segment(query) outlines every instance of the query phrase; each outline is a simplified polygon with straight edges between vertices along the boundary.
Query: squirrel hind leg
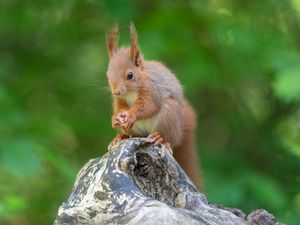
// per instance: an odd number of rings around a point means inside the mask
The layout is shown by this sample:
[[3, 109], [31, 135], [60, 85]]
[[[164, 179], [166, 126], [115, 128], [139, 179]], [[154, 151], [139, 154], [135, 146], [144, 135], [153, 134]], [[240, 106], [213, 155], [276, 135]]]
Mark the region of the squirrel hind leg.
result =
[[172, 151], [170, 143], [166, 142], [160, 134], [159, 132], [154, 132], [150, 134], [147, 138], [152, 139], [150, 140], [156, 144], [154, 145], [158, 145], [161, 144], [165, 146], [167, 150], [169, 150], [172, 155], [173, 153], [173, 151]]
[[155, 132], [151, 133], [148, 137], [150, 139], [154, 142], [156, 143], [154, 144], [161, 144], [163, 143], [163, 139], [160, 134], [159, 132]]

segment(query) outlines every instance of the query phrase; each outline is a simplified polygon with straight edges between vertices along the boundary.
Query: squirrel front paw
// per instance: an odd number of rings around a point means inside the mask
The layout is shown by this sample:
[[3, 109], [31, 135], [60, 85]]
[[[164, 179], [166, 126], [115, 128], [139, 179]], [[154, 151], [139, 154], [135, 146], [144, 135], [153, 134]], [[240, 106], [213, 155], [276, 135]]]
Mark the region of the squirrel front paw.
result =
[[112, 127], [114, 128], [121, 127], [123, 126], [125, 122], [125, 118], [126, 116], [125, 112], [121, 112], [114, 114], [112, 117]]
[[127, 130], [131, 128], [136, 120], [136, 118], [135, 114], [128, 111], [124, 111], [116, 114], [112, 116], [112, 127], [115, 128], [119, 127], [120, 128], [124, 128], [122, 129]]
[[131, 129], [133, 127], [134, 123], [136, 120], [136, 116], [135, 114], [130, 112], [131, 111], [125, 111], [124, 114], [125, 115], [124, 118], [124, 122], [122, 126], [125, 130]]

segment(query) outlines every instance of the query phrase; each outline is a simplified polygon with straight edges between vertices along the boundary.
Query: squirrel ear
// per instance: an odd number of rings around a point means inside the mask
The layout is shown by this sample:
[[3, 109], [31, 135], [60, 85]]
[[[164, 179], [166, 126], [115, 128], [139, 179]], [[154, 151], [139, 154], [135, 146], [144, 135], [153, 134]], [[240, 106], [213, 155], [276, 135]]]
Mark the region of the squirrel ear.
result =
[[117, 50], [118, 46], [118, 41], [119, 37], [118, 30], [118, 24], [115, 24], [110, 31], [106, 33], [106, 43], [109, 57], [111, 57], [113, 53]]
[[133, 63], [137, 66], [140, 66], [142, 61], [142, 57], [140, 53], [140, 50], [138, 46], [137, 39], [138, 39], [136, 29], [133, 23], [131, 23], [130, 28], [130, 37], [131, 41], [130, 50], [130, 58]]

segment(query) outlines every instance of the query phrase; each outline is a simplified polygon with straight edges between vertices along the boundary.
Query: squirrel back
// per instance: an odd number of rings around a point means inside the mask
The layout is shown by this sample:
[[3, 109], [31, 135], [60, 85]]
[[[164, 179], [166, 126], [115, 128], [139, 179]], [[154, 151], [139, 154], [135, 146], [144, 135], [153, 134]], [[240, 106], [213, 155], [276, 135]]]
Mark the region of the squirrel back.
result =
[[181, 85], [178, 80], [175, 76], [169, 69], [159, 62], [153, 61], [145, 61], [145, 69], [147, 77], [147, 88], [153, 89], [153, 93], [151, 94], [155, 95], [155, 98], [161, 98], [164, 100], [171, 96], [177, 101], [182, 101], [183, 97], [183, 93]]

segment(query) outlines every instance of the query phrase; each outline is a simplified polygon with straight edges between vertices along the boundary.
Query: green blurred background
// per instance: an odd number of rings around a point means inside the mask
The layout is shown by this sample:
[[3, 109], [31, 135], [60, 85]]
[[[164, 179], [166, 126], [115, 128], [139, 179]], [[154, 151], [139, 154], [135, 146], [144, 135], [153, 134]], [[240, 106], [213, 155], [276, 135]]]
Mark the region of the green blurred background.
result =
[[187, 98], [191, 101], [198, 114], [198, 145], [205, 181], [205, 191], [210, 201], [230, 207], [238, 207], [247, 212], [257, 208], [264, 208], [275, 214], [280, 221], [289, 224], [300, 224], [300, 0], [294, 0], [255, 0], [249, 1], [227, 0], [152, 1], [70, 0], [33, 1], [1, 0], [0, 5], [0, 217], [0, 224], [20, 224], [25, 225], [52, 224], [59, 206], [67, 198], [79, 169], [90, 159], [105, 154], [108, 144], [115, 134], [111, 126], [111, 99], [106, 80], [107, 59], [104, 33], [117, 21], [120, 25], [120, 43], [127, 44], [129, 39], [128, 28], [131, 20], [135, 23], [139, 34], [140, 45], [146, 59], [156, 59], [162, 61], [174, 71], [183, 84]]

